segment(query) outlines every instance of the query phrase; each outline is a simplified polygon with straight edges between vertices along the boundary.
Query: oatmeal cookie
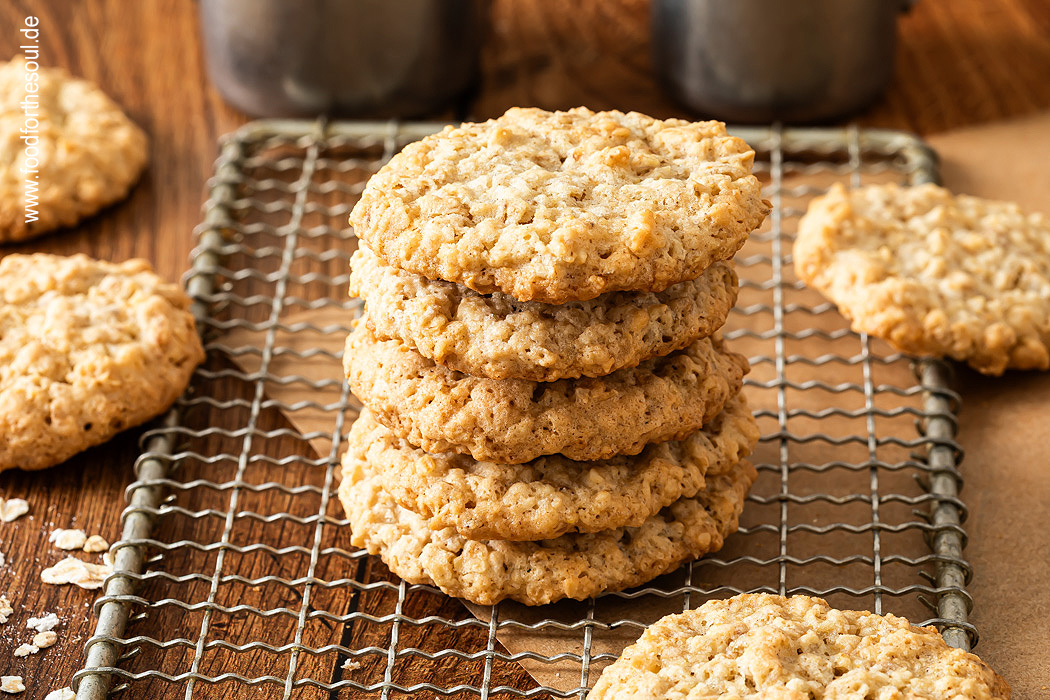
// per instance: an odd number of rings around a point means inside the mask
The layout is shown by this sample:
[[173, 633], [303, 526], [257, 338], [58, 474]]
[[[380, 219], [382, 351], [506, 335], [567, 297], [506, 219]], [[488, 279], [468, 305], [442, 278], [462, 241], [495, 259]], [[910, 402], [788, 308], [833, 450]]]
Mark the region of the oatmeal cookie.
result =
[[[62, 226], [68, 226], [125, 197], [144, 169], [147, 159], [147, 138], [140, 128], [131, 122], [116, 104], [91, 83], [72, 77], [60, 68], [41, 68], [33, 73], [38, 92], [26, 93], [27, 75], [24, 59], [20, 56], [0, 65], [0, 242], [23, 240]], [[26, 196], [37, 196], [37, 221], [26, 222]], [[36, 119], [35, 133], [23, 134], [29, 118]], [[34, 180], [39, 189], [27, 192], [26, 183]]]
[[508, 598], [530, 605], [541, 605], [565, 598], [582, 599], [639, 585], [673, 570], [686, 561], [720, 549], [726, 536], [735, 531], [747, 493], [757, 474], [748, 461], [737, 462], [727, 473], [709, 478], [706, 489], [694, 497], [677, 501], [636, 527], [607, 530], [590, 534], [567, 534], [554, 539], [531, 542], [465, 539], [452, 528], [433, 529], [426, 518], [397, 505], [376, 476], [364, 471], [362, 457], [349, 450], [344, 456], [339, 498], [348, 516], [353, 545], [379, 555], [391, 571], [409, 582], [434, 585], [450, 595], [488, 606]]
[[869, 186], [849, 191], [840, 186], [813, 201], [801, 223], [794, 248], [795, 268], [799, 277], [836, 303], [855, 330], [885, 339], [901, 351], [921, 355], [948, 356], [987, 374], [1000, 375], [1007, 369], [1050, 369], [1050, 220], [1039, 214], [1024, 215], [1016, 205], [953, 194], [933, 184], [905, 188], [893, 184]]
[[143, 259], [111, 264], [83, 256], [11, 255], [0, 258], [0, 470], [15, 468], [30, 470], [52, 466], [91, 446], [102, 443], [120, 431], [150, 419], [167, 409], [184, 389], [192, 373], [204, 355], [189, 308], [191, 302], [179, 286], [161, 281]]
[[362, 472], [378, 475], [382, 488], [400, 505], [427, 518], [432, 528], [452, 528], [469, 539], [535, 540], [553, 538], [569, 532], [593, 532], [626, 526], [637, 526], [679, 498], [692, 497], [704, 488], [705, 478], [724, 473], [750, 453], [759, 437], [759, 430], [742, 396], [730, 400], [722, 414], [682, 441], [650, 444], [637, 456], [618, 456], [599, 461], [577, 462], [558, 455], [543, 457], [518, 466], [476, 461], [465, 455], [426, 453], [392, 434], [365, 409], [354, 423], [348, 439], [349, 449], [363, 461]]
[[602, 376], [685, 347], [698, 338], [710, 335], [723, 325], [737, 297], [737, 278], [730, 262], [715, 263], [695, 280], [678, 283], [659, 293], [643, 292], [610, 292], [589, 301], [554, 305], [537, 302], [520, 302], [503, 293], [483, 295], [461, 285], [429, 279], [385, 264], [363, 245], [353, 256], [350, 293], [367, 301], [369, 326], [379, 340], [399, 339], [437, 363], [467, 374], [495, 379], [523, 379], [547, 382], [559, 379]]
[[744, 357], [726, 350], [718, 335], [698, 340], [685, 349], [600, 378], [585, 378], [544, 383], [513, 379], [495, 380], [470, 376], [433, 363], [399, 340], [377, 341], [363, 321], [349, 335], [343, 360], [352, 392], [376, 415], [376, 419], [408, 442], [430, 452], [454, 452], [501, 463], [523, 463], [546, 454], [561, 454], [575, 460], [592, 460], [639, 453], [646, 444], [684, 438], [720, 412], [728, 399], [739, 391], [748, 363]]
[[645, 630], [638, 642], [627, 648], [618, 660], [604, 670], [588, 699], [609, 700], [633, 698], [708, 700], [731, 698], [742, 700], [841, 700], [865, 698], [922, 698], [926, 700], [1009, 700], [1009, 685], [975, 655], [948, 647], [934, 627], [914, 627], [904, 618], [861, 611], [844, 611], [831, 608], [823, 599], [798, 595], [788, 598], [767, 594], [744, 594], [725, 600], [713, 600], [696, 609], [663, 618]]
[[501, 291], [519, 300], [552, 303], [587, 300], [609, 291], [661, 291], [674, 284], [696, 278], [712, 263], [732, 257], [769, 211], [752, 170], [754, 153], [742, 139], [728, 136], [723, 123], [655, 119], [638, 113], [594, 112], [583, 108], [553, 113], [534, 108], [513, 108], [500, 118], [481, 123], [466, 123], [409, 145], [371, 178], [349, 218], [359, 238], [390, 264], [424, 276], [458, 283], [484, 294]]

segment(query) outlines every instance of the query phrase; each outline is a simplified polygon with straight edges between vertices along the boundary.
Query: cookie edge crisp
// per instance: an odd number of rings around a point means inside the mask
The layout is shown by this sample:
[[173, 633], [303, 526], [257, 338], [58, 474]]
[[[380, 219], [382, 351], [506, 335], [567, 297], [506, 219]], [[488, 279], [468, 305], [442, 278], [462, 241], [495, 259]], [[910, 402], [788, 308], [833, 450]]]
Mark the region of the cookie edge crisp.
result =
[[[611, 292], [586, 302], [571, 302], [561, 305], [517, 301], [500, 293], [483, 295], [453, 282], [434, 281], [389, 265], [361, 243], [351, 262], [350, 294], [366, 299], [369, 327], [378, 340], [401, 340], [430, 360], [465, 374], [493, 379], [521, 379], [544, 382], [585, 377], [599, 377], [681, 349], [699, 338], [710, 336], [723, 326], [738, 296], [738, 278], [730, 261], [715, 262], [696, 279], [678, 283], [661, 292]], [[526, 345], [528, 354], [511, 352], [515, 339]], [[499, 348], [499, 355], [485, 349], [490, 346]], [[582, 326], [580, 316], [592, 318]], [[644, 315], [650, 316], [645, 324], [638, 323]], [[516, 310], [510, 314], [504, 312], [508, 306]]]
[[[1008, 369], [1031, 369], [1044, 370], [1050, 368], [1050, 331], [1037, 337], [1030, 335], [1018, 336], [1005, 320], [988, 325], [983, 333], [964, 334], [949, 328], [948, 338], [938, 337], [943, 334], [903, 301], [927, 289], [923, 283], [898, 276], [884, 278], [877, 284], [845, 284], [836, 280], [833, 270], [841, 263], [835, 263], [835, 253], [844, 249], [832, 243], [843, 223], [854, 218], [851, 192], [837, 183], [828, 193], [814, 199], [800, 222], [793, 250], [795, 273], [802, 281], [832, 301], [850, 322], [853, 330], [881, 338], [902, 352], [924, 356], [948, 357], [963, 362], [981, 373], [998, 376]], [[948, 191], [929, 183], [915, 188], [929, 188], [939, 194]], [[995, 200], [971, 198], [992, 205], [1009, 205]], [[854, 269], [854, 276], [862, 277], [865, 267]], [[963, 195], [947, 194], [952, 200]], [[966, 347], [961, 350], [956, 347], [960, 342]], [[869, 185], [883, 188], [891, 185]]]
[[[678, 444], [652, 445], [635, 458], [619, 458], [637, 463], [614, 466], [630, 471], [638, 483], [616, 483], [602, 470], [609, 470], [604, 462], [573, 462], [557, 455], [538, 459], [537, 471], [578, 468], [582, 493], [569, 492], [552, 481], [539, 478], [531, 482], [513, 483], [500, 498], [489, 492], [491, 485], [485, 477], [470, 472], [457, 461], [471, 459], [465, 456], [453, 457], [457, 464], [448, 464], [448, 456], [427, 454], [394, 436], [364, 409], [352, 427], [348, 438], [347, 461], [356, 460], [363, 472], [378, 475], [385, 491], [402, 507], [426, 517], [433, 529], [450, 527], [467, 539], [496, 539], [518, 541], [549, 539], [576, 532], [590, 533], [620, 527], [637, 526], [680, 498], [691, 498], [705, 488], [706, 477], [722, 474], [751, 453], [761, 434], [743, 395], [730, 400], [718, 423], [718, 433], [702, 430]], [[504, 465], [487, 464], [478, 465], [496, 470]], [[526, 510], [521, 504], [535, 504]], [[439, 474], [442, 464], [448, 467]]]
[[[409, 144], [370, 179], [349, 218], [357, 236], [390, 264], [432, 279], [456, 282], [483, 294], [501, 291], [521, 301], [537, 301], [554, 304], [587, 300], [612, 291], [662, 291], [671, 285], [697, 277], [714, 262], [730, 259], [745, 243], [751, 231], [759, 227], [771, 208], [761, 197], [759, 181], [751, 171], [755, 152], [741, 139], [729, 135], [721, 122], [688, 122], [684, 120], [660, 120], [635, 112], [594, 112], [582, 107], [566, 112], [549, 112], [535, 108], [512, 108], [500, 117], [481, 123], [465, 123]], [[673, 251], [667, 246], [660, 261], [650, 254], [632, 257], [631, 264], [615, 268], [603, 262], [600, 255], [580, 256], [579, 260], [529, 258], [508, 266], [478, 259], [468, 263], [471, 254], [437, 241], [458, 241], [462, 236], [458, 226], [432, 218], [421, 223], [412, 218], [416, 200], [411, 208], [384, 192], [395, 190], [403, 169], [409, 177], [413, 171], [412, 161], [429, 161], [429, 150], [435, 140], [454, 138], [474, 128], [498, 131], [500, 126], [529, 111], [557, 119], [565, 115], [621, 119], [637, 117], [674, 128], [702, 126], [715, 132], [703, 136], [732, 142], [737, 154], [747, 160], [747, 174], [733, 180], [732, 194], [719, 198], [718, 205], [726, 210], [715, 216], [710, 210], [703, 217], [709, 229], [698, 235], [709, 242], [694, 252]], [[722, 238], [712, 244], [712, 231]], [[575, 238], [575, 234], [567, 230], [566, 238]], [[425, 223], [425, 234], [419, 228]]]
[[[728, 400], [739, 392], [750, 365], [745, 357], [726, 348], [719, 335], [697, 340], [690, 347], [605, 377], [541, 383], [524, 380], [491, 380], [463, 374], [434, 363], [399, 341], [377, 341], [363, 319], [348, 337], [344, 357], [345, 374], [355, 395], [390, 431], [428, 452], [457, 452], [485, 462], [524, 463], [548, 454], [560, 454], [582, 462], [641, 452], [647, 444], [684, 438], [720, 412]], [[694, 375], [690, 386], [664, 375], [667, 369], [697, 368], [702, 360], [710, 372]], [[613, 401], [619, 410], [610, 412]]]
[[[983, 683], [989, 694], [983, 697], [989, 700], [1009, 700], [1010, 690], [1008, 683], [987, 664], [974, 654], [949, 647], [934, 627], [918, 627], [899, 617], [892, 615], [879, 615], [865, 611], [841, 610], [832, 607], [824, 599], [800, 595], [788, 597], [763, 593], [745, 593], [726, 599], [713, 600], [683, 613], [667, 615], [645, 629], [638, 641], [626, 648], [618, 659], [604, 669], [598, 681], [588, 696], [594, 700], [616, 700], [639, 697], [638, 692], [648, 692], [651, 696], [655, 690], [647, 681], [657, 682], [660, 690], [666, 690], [665, 683], [660, 683], [651, 676], [660, 676], [659, 654], [665, 646], [659, 642], [660, 636], [667, 629], [671, 634], [684, 618], [703, 618], [705, 612], [719, 608], [737, 605], [757, 609], [768, 601], [786, 605], [793, 601], [809, 601], [812, 608], [822, 608], [831, 613], [875, 618], [890, 622], [898, 620], [908, 625], [909, 631], [933, 642], [939, 650], [957, 657], [977, 672], [975, 680]], [[716, 696], [704, 694], [704, 698]]]
[[[180, 303], [172, 305], [167, 298], [163, 300], [166, 313], [158, 317], [162, 324], [163, 332], [185, 337], [185, 341], [166, 348], [154, 359], [167, 360], [177, 354], [184, 357], [183, 363], [170, 373], [172, 381], [165, 383], [157, 382], [163, 376], [153, 365], [149, 374], [143, 375], [142, 384], [161, 391], [157, 401], [148, 405], [137, 406], [136, 402], [141, 400], [140, 393], [126, 384], [113, 384], [103, 394], [106, 398], [103, 411], [92, 411], [85, 400], [77, 403], [83, 413], [79, 419], [79, 424], [91, 424], [93, 429], [74, 436], [64, 436], [55, 432], [42, 412], [33, 422], [38, 423], [42, 434], [54, 436], [57, 446], [43, 449], [37, 440], [30, 443], [5, 441], [0, 454], [0, 471], [15, 469], [33, 471], [52, 467], [91, 447], [104, 443], [122, 431], [141, 424], [163, 413], [184, 391], [195, 369], [206, 357], [189, 308], [191, 301], [182, 288], [159, 277], [147, 261], [136, 259], [115, 263], [93, 259], [83, 254], [64, 256], [37, 253], [29, 255], [9, 255], [4, 258], [54, 259], [58, 264], [67, 259], [77, 264], [100, 265], [119, 274], [147, 273], [156, 279], [157, 286]], [[116, 429], [110, 421], [119, 416], [122, 420]], [[12, 400], [0, 391], [0, 401]], [[4, 431], [10, 435], [18, 433], [5, 426]], [[151, 294], [147, 299], [155, 299], [159, 295]], [[123, 400], [115, 404], [114, 399]]]
[[[622, 528], [584, 535], [568, 535], [540, 542], [477, 541], [463, 538], [450, 529], [432, 531], [424, 518], [393, 503], [373, 477], [355, 480], [354, 469], [345, 458], [338, 495], [350, 522], [353, 544], [379, 556], [391, 571], [410, 583], [434, 585], [449, 595], [487, 606], [509, 598], [528, 605], [542, 605], [566, 598], [579, 600], [640, 585], [671, 571], [688, 560], [719, 550], [727, 537], [735, 531], [749, 490], [758, 474], [747, 460], [740, 461], [726, 474], [710, 479], [716, 489], [672, 504], [638, 528]], [[653, 551], [649, 556], [624, 554], [623, 567], [611, 562], [601, 571], [587, 563], [588, 549], [637, 550], [644, 544]], [[385, 501], [382, 516], [376, 516], [375, 500]], [[564, 575], [545, 574], [543, 569], [560, 569]], [[673, 531], [675, 538], [662, 531]]]

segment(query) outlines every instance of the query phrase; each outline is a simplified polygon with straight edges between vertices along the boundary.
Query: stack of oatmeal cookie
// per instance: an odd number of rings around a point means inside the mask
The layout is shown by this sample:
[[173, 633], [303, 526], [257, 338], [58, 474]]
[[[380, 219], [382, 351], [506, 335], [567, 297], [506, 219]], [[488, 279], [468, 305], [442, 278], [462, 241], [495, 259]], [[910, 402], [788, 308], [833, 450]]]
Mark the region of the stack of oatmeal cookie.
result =
[[759, 433], [740, 391], [748, 361], [727, 348], [718, 333], [736, 299], [737, 281], [730, 259], [769, 210], [751, 170], [754, 153], [716, 122], [659, 121], [636, 113], [512, 109], [497, 120], [451, 128], [409, 146], [372, 178], [350, 219], [362, 244], [352, 260], [351, 293], [366, 300], [366, 314], [348, 339], [344, 362], [351, 388], [365, 407], [350, 433], [339, 494], [351, 524], [353, 543], [381, 556], [391, 570], [411, 582], [433, 584], [450, 594], [486, 605], [507, 598], [535, 605], [639, 585], [713, 549], [733, 530], [755, 472], [745, 460]]

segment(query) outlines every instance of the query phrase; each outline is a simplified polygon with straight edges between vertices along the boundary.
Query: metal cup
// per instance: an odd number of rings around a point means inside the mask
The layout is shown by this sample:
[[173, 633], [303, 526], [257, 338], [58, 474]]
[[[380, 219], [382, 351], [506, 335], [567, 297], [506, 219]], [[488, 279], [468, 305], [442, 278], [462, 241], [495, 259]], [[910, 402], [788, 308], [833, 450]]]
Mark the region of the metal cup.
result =
[[911, 0], [652, 0], [652, 41], [657, 75], [670, 94], [690, 108], [702, 114], [736, 122], [805, 122], [831, 120], [855, 112], [875, 100], [885, 89], [892, 75], [897, 14], [912, 5]]
[[315, 116], [322, 113], [343, 116], [417, 117], [446, 108], [467, 94], [476, 83], [483, 22], [481, 0], [200, 0], [200, 13], [209, 75], [225, 98], [236, 107], [257, 116]]

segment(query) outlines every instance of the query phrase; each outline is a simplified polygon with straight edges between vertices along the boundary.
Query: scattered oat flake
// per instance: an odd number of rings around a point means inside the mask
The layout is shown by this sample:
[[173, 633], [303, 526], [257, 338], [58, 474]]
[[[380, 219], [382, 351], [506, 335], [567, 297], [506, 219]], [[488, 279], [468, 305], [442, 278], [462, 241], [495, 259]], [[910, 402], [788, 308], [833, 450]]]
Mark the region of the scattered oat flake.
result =
[[9, 522], [13, 521], [29, 512], [29, 506], [26, 500], [19, 498], [9, 499], [5, 500], [0, 497], [0, 519], [4, 522]]
[[342, 669], [349, 671], [353, 671], [359, 669], [361, 665], [360, 661], [354, 660], [356, 659], [347, 658], [342, 665]]
[[2, 567], [6, 565], [6, 558], [3, 552], [0, 552], [0, 567]]
[[27, 628], [33, 629], [38, 633], [46, 632], [52, 630], [61, 622], [55, 613], [48, 613], [41, 617], [31, 617], [27, 622]]
[[58, 690], [51, 691], [45, 698], [45, 700], [75, 700], [75, 694], [69, 686]]
[[49, 541], [55, 544], [56, 547], [63, 550], [77, 550], [85, 546], [87, 539], [86, 533], [82, 530], [78, 529], [63, 529], [59, 528], [52, 531], [49, 537]]
[[3, 624], [7, 622], [10, 616], [14, 612], [9, 600], [7, 599], [6, 595], [0, 595], [0, 624]]
[[21, 676], [2, 676], [0, 679], [0, 691], [11, 694], [24, 692], [26, 689]]
[[15, 657], [24, 657], [39, 652], [39, 648], [37, 646], [30, 644], [24, 643], [15, 649], [14, 654]]
[[57, 635], [54, 631], [48, 630], [36, 634], [32, 640], [32, 645], [40, 649], [44, 649], [53, 646], [57, 641]]
[[106, 539], [98, 535], [90, 535], [82, 546], [83, 552], [91, 553], [106, 552], [109, 548], [109, 544]]
[[59, 585], [72, 583], [82, 588], [92, 590], [101, 588], [105, 577], [112, 573], [112, 566], [95, 564], [83, 561], [72, 556], [68, 556], [53, 567], [45, 568], [41, 573], [41, 581], [47, 584]]

